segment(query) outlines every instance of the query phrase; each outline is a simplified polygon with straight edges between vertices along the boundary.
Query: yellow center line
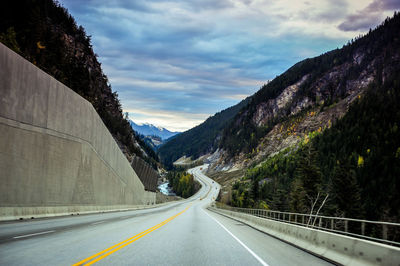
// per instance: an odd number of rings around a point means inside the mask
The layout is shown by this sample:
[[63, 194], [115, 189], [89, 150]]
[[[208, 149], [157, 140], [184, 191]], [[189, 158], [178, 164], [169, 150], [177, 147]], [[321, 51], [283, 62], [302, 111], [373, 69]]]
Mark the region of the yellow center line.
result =
[[91, 265], [100, 260], [106, 257], [128, 245], [136, 241], [144, 236], [161, 227], [177, 217], [188, 210], [189, 209], [191, 205], [187, 207], [182, 211], [173, 216], [158, 224], [138, 234], [112, 246], [83, 260], [77, 263], [73, 264], [73, 266], [83, 265]]

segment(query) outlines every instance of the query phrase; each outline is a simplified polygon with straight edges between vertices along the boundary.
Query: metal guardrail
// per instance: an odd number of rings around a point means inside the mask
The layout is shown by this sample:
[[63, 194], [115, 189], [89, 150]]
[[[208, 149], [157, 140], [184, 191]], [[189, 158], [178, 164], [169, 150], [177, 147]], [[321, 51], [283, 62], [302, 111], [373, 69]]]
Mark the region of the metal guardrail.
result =
[[262, 209], [241, 208], [228, 206], [217, 202], [214, 207], [227, 210], [244, 213], [255, 216], [267, 219], [303, 226], [319, 230], [322, 230], [345, 235], [396, 246], [400, 246], [400, 223], [362, 220], [349, 218], [333, 217], [296, 213], [275, 211]]

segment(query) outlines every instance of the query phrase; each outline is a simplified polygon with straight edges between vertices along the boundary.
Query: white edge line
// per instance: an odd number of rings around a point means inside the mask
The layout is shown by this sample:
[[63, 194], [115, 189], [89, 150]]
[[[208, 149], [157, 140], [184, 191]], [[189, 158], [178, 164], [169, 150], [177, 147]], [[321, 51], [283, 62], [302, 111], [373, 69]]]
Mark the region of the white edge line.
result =
[[95, 225], [100, 224], [106, 222], [104, 221], [100, 221], [98, 222], [93, 223], [90, 225]]
[[270, 266], [256, 254], [249, 248], [240, 240], [223, 225], [220, 222], [210, 215], [203, 209], [204, 212], [217, 223], [226, 231], [240, 244], [252, 255], [259, 261], [261, 265], [268, 266]]
[[12, 237], [15, 239], [28, 237], [33, 236], [45, 234], [55, 232], [54, 230], [50, 231], [47, 231], [36, 233], [25, 235], [18, 236]]

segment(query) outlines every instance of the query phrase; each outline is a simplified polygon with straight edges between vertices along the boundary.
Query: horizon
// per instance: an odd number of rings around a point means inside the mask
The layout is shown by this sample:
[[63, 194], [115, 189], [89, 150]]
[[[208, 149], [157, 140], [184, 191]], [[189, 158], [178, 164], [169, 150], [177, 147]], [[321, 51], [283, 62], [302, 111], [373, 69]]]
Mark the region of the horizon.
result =
[[60, 4], [66, 8], [92, 39], [93, 49], [102, 65], [103, 71], [107, 75], [113, 90], [118, 93], [124, 112], [128, 112], [130, 119], [136, 123], [148, 123], [176, 132], [182, 132], [197, 126], [216, 113], [236, 104], [243, 99], [253, 94], [268, 81], [281, 74], [297, 62], [341, 47], [350, 40], [374, 28], [400, 8], [400, 2], [392, 0], [364, 0], [355, 2], [348, 0], [305, 1], [293, 4], [287, 0], [274, 2], [245, 0], [241, 1], [156, 1], [137, 1], [133, 2], [113, 1], [89, 1], [84, 4], [76, 0], [60, 0]]

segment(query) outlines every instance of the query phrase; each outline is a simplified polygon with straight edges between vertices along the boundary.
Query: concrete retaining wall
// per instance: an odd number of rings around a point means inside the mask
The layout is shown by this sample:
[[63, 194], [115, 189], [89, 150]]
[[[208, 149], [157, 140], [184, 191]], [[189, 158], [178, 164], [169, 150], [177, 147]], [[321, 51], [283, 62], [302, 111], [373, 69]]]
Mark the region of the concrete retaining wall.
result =
[[131, 165], [134, 170], [143, 184], [145, 188], [145, 190], [149, 191], [156, 192], [157, 188], [157, 183], [159, 176], [157, 172], [148, 164], [143, 160], [137, 156], [133, 156], [135, 157], [132, 160]]
[[[70, 89], [47, 74], [0, 43], [0, 208], [0, 217], [12, 217], [15, 213], [15, 218], [29, 216], [38, 211], [38, 207], [52, 207], [53, 212], [58, 212], [56, 206], [73, 206], [73, 210], [88, 210], [89, 206], [121, 206], [146, 205], [155, 203], [155, 193], [145, 191], [143, 185], [91, 104]], [[37, 208], [30, 211], [29, 207]]]
[[295, 225], [257, 217], [247, 214], [214, 208], [208, 208], [213, 211], [240, 221], [277, 238], [281, 239], [309, 252], [339, 264], [346, 265], [389, 265], [400, 266], [400, 248], [390, 246], [365, 240], [350, 237]]

